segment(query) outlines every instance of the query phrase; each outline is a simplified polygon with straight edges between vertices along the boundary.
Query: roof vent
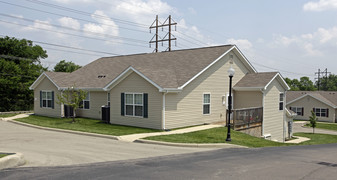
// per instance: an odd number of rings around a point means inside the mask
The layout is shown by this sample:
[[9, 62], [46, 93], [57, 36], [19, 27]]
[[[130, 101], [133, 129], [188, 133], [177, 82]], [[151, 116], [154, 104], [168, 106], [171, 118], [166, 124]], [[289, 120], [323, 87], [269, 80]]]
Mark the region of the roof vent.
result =
[[105, 78], [107, 76], [105, 75], [98, 75], [98, 78]]

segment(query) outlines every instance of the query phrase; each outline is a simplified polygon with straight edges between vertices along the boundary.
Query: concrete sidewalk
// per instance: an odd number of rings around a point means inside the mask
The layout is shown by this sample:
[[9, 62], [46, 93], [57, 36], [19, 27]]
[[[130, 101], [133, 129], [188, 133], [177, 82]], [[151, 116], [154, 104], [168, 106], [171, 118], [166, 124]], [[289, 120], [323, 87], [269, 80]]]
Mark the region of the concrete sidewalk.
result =
[[210, 124], [208, 125], [204, 125], [187, 128], [180, 129], [171, 131], [159, 132], [151, 133], [133, 134], [129, 135], [119, 136], [119, 140], [129, 142], [133, 142], [139, 139], [141, 139], [147, 137], [163, 135], [180, 134], [181, 134], [198, 131], [214, 128], [219, 127], [223, 127], [223, 125], [214, 125]]

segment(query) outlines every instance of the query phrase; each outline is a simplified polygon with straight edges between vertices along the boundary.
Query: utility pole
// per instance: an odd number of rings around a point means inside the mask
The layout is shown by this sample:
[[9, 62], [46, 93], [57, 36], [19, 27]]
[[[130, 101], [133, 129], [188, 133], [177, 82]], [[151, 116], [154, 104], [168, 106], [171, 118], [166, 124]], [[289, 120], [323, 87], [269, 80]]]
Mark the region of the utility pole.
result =
[[[158, 52], [158, 43], [161, 42], [163, 46], [163, 42], [168, 41], [168, 45], [169, 47], [165, 50], [171, 51], [171, 41], [176, 39], [172, 33], [171, 32], [171, 26], [174, 25], [175, 25], [176, 28], [177, 23], [173, 21], [170, 15], [169, 16], [163, 23], [159, 25], [158, 21], [158, 15], [156, 15], [156, 19], [151, 25], [149, 28], [151, 34], [151, 29], [155, 28], [156, 29], [156, 33], [149, 42], [151, 48], [151, 43], [155, 43], [156, 44], [156, 48], [155, 48], [154, 52]], [[165, 27], [167, 26], [169, 27], [169, 31], [163, 38], [159, 39], [158, 28], [161, 27], [162, 27], [162, 31], [164, 27]], [[156, 38], [155, 39], [155, 40], [152, 39]], [[156, 24], [155, 26], [153, 25]], [[172, 24], [172, 20], [173, 22]], [[172, 37], [173, 35], [173, 39]]]
[[321, 73], [319, 68], [317, 73], [316, 71], [315, 74], [316, 75], [318, 75], [318, 78], [314, 78], [317, 79], [317, 83], [318, 91], [320, 90], [320, 75]]
[[330, 73], [332, 72], [328, 72], [327, 67], [324, 71], [320, 71], [320, 69], [318, 69], [318, 72], [315, 72], [315, 75], [318, 75], [318, 78], [314, 78], [318, 80], [317, 81], [318, 90], [320, 90], [320, 83], [321, 75], [323, 76], [321, 77], [325, 79], [325, 87], [324, 85], [323, 90], [328, 90], [326, 89], [327, 87], [328, 79], [328, 75], [332, 74]]

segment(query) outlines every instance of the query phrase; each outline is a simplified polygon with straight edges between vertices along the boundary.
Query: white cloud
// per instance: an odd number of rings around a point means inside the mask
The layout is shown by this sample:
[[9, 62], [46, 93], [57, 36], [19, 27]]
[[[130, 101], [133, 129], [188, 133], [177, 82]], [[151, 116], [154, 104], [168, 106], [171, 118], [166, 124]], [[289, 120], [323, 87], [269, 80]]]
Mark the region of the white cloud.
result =
[[58, 20], [58, 21], [62, 26], [67, 27], [78, 30], [80, 29], [80, 24], [77, 20], [67, 17], [63, 17], [59, 19]]
[[118, 36], [119, 34], [118, 25], [105, 14], [101, 11], [96, 10], [94, 14], [91, 15], [92, 18], [100, 24], [88, 23], [83, 25], [83, 30], [85, 31], [94, 32], [92, 33], [108, 34], [114, 36]]
[[336, 48], [337, 34], [337, 26], [330, 28], [327, 29], [323, 28], [318, 28], [316, 32], [311, 33], [303, 34], [302, 35], [289, 37], [281, 35], [275, 35], [274, 38], [273, 46], [276, 47], [281, 47], [279, 46], [288, 47], [294, 47], [300, 49], [304, 51], [306, 55], [313, 56], [317, 56], [322, 55], [322, 51], [330, 47]]
[[252, 46], [252, 44], [249, 40], [245, 39], [236, 39], [230, 38], [232, 39], [228, 39], [226, 43], [230, 44], [234, 44], [238, 46], [238, 48], [246, 51], [252, 51], [253, 44]]
[[42, 31], [38, 29], [40, 28], [43, 29], [51, 30], [54, 29], [49, 20], [41, 21], [43, 20], [35, 20], [33, 24], [34, 25], [29, 26], [25, 28], [24, 29], [24, 30], [33, 31]]
[[337, 9], [337, 0], [320, 0], [317, 2], [312, 2], [312, 1], [305, 4], [304, 3], [303, 10], [308, 11], [323, 11], [331, 9]]

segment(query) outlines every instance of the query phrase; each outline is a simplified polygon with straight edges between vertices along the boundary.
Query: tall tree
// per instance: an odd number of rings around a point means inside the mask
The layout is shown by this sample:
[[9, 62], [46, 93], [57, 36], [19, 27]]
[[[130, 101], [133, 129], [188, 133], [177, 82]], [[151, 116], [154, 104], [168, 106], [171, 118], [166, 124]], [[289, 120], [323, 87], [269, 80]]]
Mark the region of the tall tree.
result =
[[60, 62], [55, 65], [54, 70], [56, 72], [72, 72], [80, 68], [81, 68], [81, 66], [74, 64], [76, 63], [70, 62], [72, 61], [66, 62], [65, 60], [61, 60]]
[[292, 79], [292, 80], [288, 78], [285, 78], [286, 83], [287, 83], [290, 88], [291, 91], [312, 91], [316, 90], [316, 89], [313, 82], [307, 77], [303, 76], [305, 77], [301, 77], [300, 80], [296, 79]]
[[40, 60], [48, 57], [46, 51], [41, 47], [37, 45], [33, 45], [32, 41], [26, 40], [25, 39], [19, 40], [15, 38], [11, 38], [6, 36], [7, 37], [0, 38], [0, 111], [30, 110], [32, 109], [33, 105], [33, 92], [28, 88], [36, 79], [42, 72], [46, 70], [41, 64]]
[[[320, 83], [320, 85], [321, 89], [319, 90], [330, 91], [337, 91], [337, 75], [333, 74], [331, 74], [326, 78], [321, 78]], [[317, 82], [316, 83], [317, 85]]]

